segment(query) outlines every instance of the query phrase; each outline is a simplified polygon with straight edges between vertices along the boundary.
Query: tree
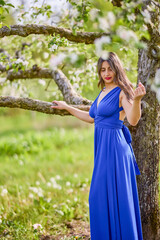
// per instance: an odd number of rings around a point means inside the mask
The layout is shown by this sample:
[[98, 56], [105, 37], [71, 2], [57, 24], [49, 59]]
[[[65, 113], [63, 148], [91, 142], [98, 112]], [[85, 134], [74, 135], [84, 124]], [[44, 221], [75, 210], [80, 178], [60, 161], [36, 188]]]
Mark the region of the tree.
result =
[[[88, 112], [91, 101], [81, 96], [81, 91], [86, 88], [93, 89], [93, 81], [88, 81], [88, 76], [94, 80], [97, 78], [93, 72], [96, 72], [95, 63], [98, 56], [105, 57], [107, 53], [106, 49], [116, 51], [121, 56], [126, 55], [126, 59], [132, 62], [126, 66], [132, 70], [133, 76], [128, 72], [132, 82], [136, 74], [130, 65], [135, 65], [136, 59], [135, 52], [138, 51], [137, 75], [137, 84], [140, 80], [146, 88], [147, 92], [142, 101], [142, 116], [136, 127], [129, 126], [133, 139], [133, 147], [141, 173], [137, 178], [144, 239], [156, 240], [160, 238], [160, 220], [159, 197], [159, 154], [160, 144], [159, 140], [160, 128], [160, 95], [159, 93], [160, 81], [160, 4], [155, 0], [146, 0], [132, 1], [126, 0], [90, 1], [88, 0], [84, 1], [68, 0], [70, 10], [63, 16], [59, 16], [59, 20], [58, 27], [54, 20], [54, 15], [50, 5], [44, 4], [40, 7], [32, 7], [31, 18], [26, 24], [6, 26], [5, 18], [2, 18], [4, 26], [0, 30], [0, 37], [6, 41], [1, 44], [4, 46], [1, 50], [1, 63], [0, 68], [4, 81], [3, 87], [7, 87], [16, 82], [18, 87], [22, 86], [22, 79], [49, 79], [46, 90], [51, 82], [50, 79], [54, 80], [62, 94], [64, 101]], [[65, 115], [69, 113], [64, 110], [50, 109], [51, 103], [22, 97], [18, 98], [9, 96], [0, 96], [0, 106], [4, 107], [21, 108], [51, 114]], [[37, 18], [39, 15], [48, 16], [52, 21], [52, 25], [42, 25], [37, 24]], [[24, 5], [20, 20], [25, 23], [28, 12], [24, 10]], [[68, 73], [74, 67], [78, 77], [76, 79]], [[6, 6], [6, 2], [1, 0], [1, 13], [4, 13]], [[12, 46], [11, 55], [8, 53], [10, 44], [6, 45], [9, 36]], [[48, 49], [57, 53], [60, 51], [62, 53], [53, 56]], [[42, 57], [42, 53], [40, 47], [49, 55]], [[84, 89], [84, 80], [81, 81], [82, 77], [87, 82]], [[93, 66], [93, 69], [87, 69], [86, 66]], [[18, 41], [11, 37], [17, 35]], [[36, 17], [36, 24], [30, 24], [30, 22], [34, 22]], [[26, 68], [25, 61], [30, 62]], [[70, 53], [64, 53], [66, 48]], [[24, 37], [28, 42], [23, 42]], [[38, 40], [35, 35], [40, 36]], [[50, 58], [50, 68], [48, 64]], [[44, 64], [41, 68], [39, 64]], [[80, 68], [85, 68], [85, 72]]]

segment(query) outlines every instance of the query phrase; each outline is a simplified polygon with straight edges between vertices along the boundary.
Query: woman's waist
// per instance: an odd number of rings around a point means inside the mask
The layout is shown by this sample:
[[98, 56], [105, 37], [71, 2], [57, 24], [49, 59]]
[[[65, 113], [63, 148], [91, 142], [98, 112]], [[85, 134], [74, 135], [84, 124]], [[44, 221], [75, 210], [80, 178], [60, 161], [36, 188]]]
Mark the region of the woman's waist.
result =
[[120, 120], [109, 122], [108, 120], [108, 123], [105, 119], [105, 121], [99, 120], [100, 121], [95, 121], [94, 123], [95, 127], [107, 128], [116, 129], [121, 129], [123, 126], [123, 122], [124, 121]]

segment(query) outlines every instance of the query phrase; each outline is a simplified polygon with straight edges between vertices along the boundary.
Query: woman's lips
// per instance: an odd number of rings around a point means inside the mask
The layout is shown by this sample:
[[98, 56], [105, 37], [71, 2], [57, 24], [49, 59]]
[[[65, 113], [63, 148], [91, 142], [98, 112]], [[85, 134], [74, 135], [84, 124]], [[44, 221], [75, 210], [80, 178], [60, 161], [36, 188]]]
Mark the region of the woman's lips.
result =
[[112, 78], [110, 77], [106, 77], [107, 78], [104, 78], [108, 80]]

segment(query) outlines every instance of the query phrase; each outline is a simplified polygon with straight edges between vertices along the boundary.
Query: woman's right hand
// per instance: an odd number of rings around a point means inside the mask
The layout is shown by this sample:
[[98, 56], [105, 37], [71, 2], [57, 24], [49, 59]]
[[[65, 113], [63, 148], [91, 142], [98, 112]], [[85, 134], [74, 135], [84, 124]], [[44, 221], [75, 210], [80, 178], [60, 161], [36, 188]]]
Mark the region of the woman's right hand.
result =
[[66, 109], [68, 105], [65, 101], [58, 101], [55, 100], [51, 102], [57, 104], [56, 106], [51, 106], [51, 108], [58, 109]]

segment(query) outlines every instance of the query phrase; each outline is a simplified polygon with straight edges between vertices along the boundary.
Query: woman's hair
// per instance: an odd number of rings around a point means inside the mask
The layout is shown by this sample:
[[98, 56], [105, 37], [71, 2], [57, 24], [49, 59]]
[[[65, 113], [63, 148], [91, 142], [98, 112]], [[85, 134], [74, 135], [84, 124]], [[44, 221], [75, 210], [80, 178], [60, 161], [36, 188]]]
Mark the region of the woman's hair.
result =
[[115, 84], [117, 84], [124, 92], [128, 100], [132, 99], [133, 100], [134, 93], [133, 89], [133, 85], [129, 80], [127, 77], [127, 76], [120, 60], [116, 53], [112, 52], [109, 52], [109, 55], [107, 59], [104, 59], [100, 57], [98, 60], [97, 67], [98, 75], [99, 77], [98, 88], [101, 84], [101, 91], [105, 85], [104, 81], [101, 76], [101, 71], [102, 63], [105, 61], [107, 61], [110, 66], [112, 70], [115, 74], [114, 80], [113, 80]]

